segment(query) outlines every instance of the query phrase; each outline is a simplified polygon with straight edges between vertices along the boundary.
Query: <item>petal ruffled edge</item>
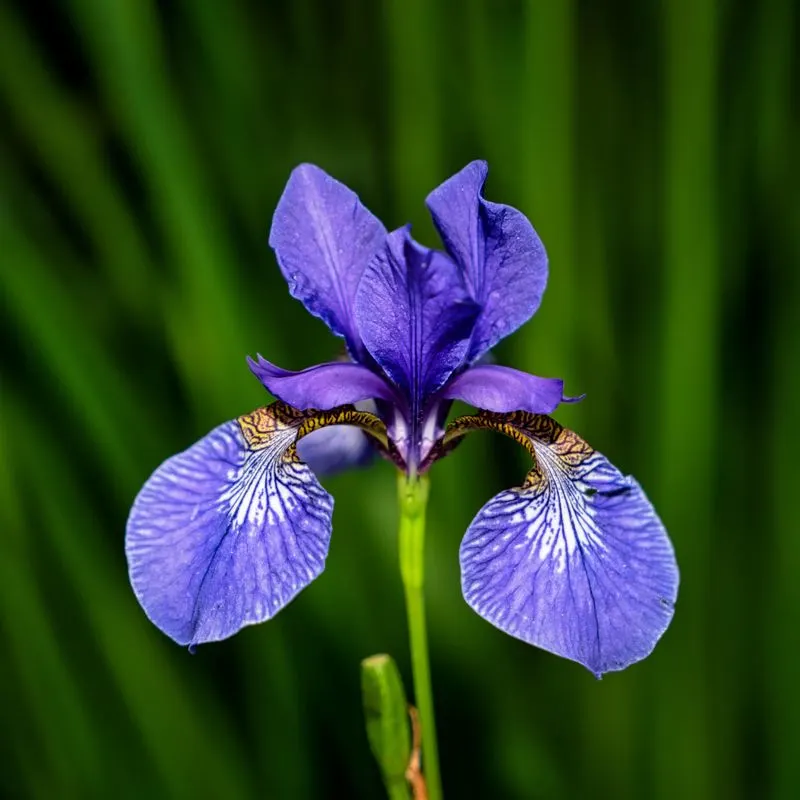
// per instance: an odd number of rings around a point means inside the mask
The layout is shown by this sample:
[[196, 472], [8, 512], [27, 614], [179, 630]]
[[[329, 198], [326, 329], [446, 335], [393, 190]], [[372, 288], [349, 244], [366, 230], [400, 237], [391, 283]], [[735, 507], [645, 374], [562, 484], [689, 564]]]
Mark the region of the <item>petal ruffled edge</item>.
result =
[[482, 194], [489, 167], [485, 161], [473, 161], [430, 193], [425, 202], [448, 252], [461, 267], [473, 299], [481, 305], [482, 311], [477, 321], [469, 355], [471, 363], [531, 318], [540, 305], [548, 278], [548, 260], [543, 244], [527, 217], [515, 208], [485, 200]]

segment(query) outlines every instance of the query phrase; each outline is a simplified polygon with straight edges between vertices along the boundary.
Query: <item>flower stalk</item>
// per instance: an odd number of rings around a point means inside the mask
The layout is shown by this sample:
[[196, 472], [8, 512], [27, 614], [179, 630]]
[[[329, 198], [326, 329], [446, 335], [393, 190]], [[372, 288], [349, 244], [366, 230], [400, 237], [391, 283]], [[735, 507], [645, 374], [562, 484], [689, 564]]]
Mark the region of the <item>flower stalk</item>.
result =
[[441, 800], [442, 796], [430, 671], [423, 590], [424, 586], [424, 559], [425, 515], [429, 490], [428, 476], [410, 478], [401, 472], [398, 483], [399, 521], [399, 552], [400, 570], [405, 592], [414, 691], [421, 729], [422, 766], [427, 786], [429, 800]]

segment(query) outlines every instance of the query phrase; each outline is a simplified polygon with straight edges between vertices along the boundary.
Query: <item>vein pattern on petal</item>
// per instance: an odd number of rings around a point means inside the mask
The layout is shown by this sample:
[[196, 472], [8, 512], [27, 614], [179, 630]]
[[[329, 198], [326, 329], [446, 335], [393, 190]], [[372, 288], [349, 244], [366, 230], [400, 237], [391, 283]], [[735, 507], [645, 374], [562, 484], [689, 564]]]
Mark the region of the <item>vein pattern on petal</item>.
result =
[[461, 544], [462, 588], [467, 602], [482, 616], [510, 635], [581, 663], [597, 675], [625, 667], [649, 654], [670, 622], [677, 593], [678, 574], [672, 547], [661, 523], [637, 481], [621, 472], [579, 437], [544, 415], [518, 414], [505, 415], [485, 414], [455, 422], [461, 426], [510, 428], [537, 460], [522, 487], [499, 493], [478, 512]]
[[225, 639], [245, 626], [271, 618], [323, 570], [330, 540], [333, 501], [308, 466], [298, 460], [295, 444], [299, 438], [328, 424], [354, 424], [380, 438], [383, 424], [369, 413], [346, 409], [306, 414], [277, 403], [221, 425], [181, 454], [166, 461], [144, 485], [133, 506], [127, 525], [126, 544], [132, 588], [149, 617], [160, 629], [182, 645]]

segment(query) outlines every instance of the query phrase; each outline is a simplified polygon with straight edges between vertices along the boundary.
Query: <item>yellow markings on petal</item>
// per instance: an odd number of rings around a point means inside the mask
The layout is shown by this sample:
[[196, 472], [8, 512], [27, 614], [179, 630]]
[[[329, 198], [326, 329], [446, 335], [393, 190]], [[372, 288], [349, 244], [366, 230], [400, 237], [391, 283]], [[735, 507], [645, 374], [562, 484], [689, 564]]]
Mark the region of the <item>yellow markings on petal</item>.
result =
[[297, 452], [296, 445], [294, 442], [284, 453], [282, 456], [282, 461], [286, 463], [301, 463], [301, 460]]
[[269, 406], [260, 408], [237, 419], [244, 438], [250, 450], [258, 450], [269, 446], [277, 434], [298, 428], [302, 422], [305, 414], [277, 401]]
[[442, 447], [445, 452], [452, 447], [469, 431], [479, 429], [488, 429], [495, 430], [513, 439], [526, 449], [534, 462], [534, 467], [527, 473], [523, 488], [539, 488], [547, 479], [538, 462], [536, 448], [537, 444], [546, 446], [553, 456], [566, 467], [576, 467], [586, 461], [594, 452], [590, 445], [572, 431], [563, 427], [549, 416], [521, 411], [509, 413], [499, 413], [482, 411], [477, 414], [458, 417], [448, 425], [442, 441]]
[[298, 439], [321, 428], [333, 425], [348, 425], [360, 428], [377, 440], [382, 446], [387, 447], [388, 443], [387, 431], [384, 423], [376, 416], [368, 412], [359, 411], [351, 407], [346, 406], [335, 408], [328, 411], [313, 411], [303, 412], [309, 415], [302, 422], [298, 431]]
[[[593, 450], [585, 441], [572, 431], [563, 427], [550, 418], [543, 415], [530, 415], [546, 422], [534, 428], [524, 428], [531, 431], [530, 436], [547, 447], [554, 458], [555, 463], [560, 464], [562, 470], [577, 467], [592, 455]], [[540, 489], [547, 483], [548, 479], [546, 471], [541, 466], [538, 459], [534, 455], [534, 465], [527, 474], [522, 488]]]
[[482, 412], [478, 414], [459, 417], [448, 425], [442, 442], [446, 448], [470, 431], [478, 429], [486, 429], [495, 430], [515, 440], [527, 450], [535, 460], [535, 453], [531, 439], [509, 420], [516, 414], [500, 414], [489, 412]]
[[301, 411], [276, 400], [276, 402], [239, 417], [237, 421], [248, 448], [254, 451], [269, 447], [278, 435], [287, 435], [293, 431], [294, 435], [287, 447], [284, 460], [299, 461], [295, 447], [296, 440], [324, 427], [335, 425], [350, 425], [360, 428], [377, 440], [383, 447], [389, 449], [388, 437], [385, 425], [378, 417], [370, 413], [359, 411], [351, 406], [344, 406], [325, 411], [310, 409]]

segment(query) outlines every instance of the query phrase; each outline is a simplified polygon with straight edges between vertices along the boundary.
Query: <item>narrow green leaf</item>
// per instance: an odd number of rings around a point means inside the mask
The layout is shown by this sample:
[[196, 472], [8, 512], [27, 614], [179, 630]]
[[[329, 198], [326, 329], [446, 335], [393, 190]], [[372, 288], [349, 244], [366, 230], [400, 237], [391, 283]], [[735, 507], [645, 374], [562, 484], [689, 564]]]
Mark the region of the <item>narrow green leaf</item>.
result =
[[[712, 506], [719, 384], [721, 289], [717, 184], [716, 130], [718, 55], [718, 5], [712, 0], [686, 0], [664, 6], [666, 62], [665, 77], [664, 230], [665, 252], [663, 282], [660, 406], [655, 428], [660, 482], [651, 492], [679, 553], [683, 580], [675, 623], [658, 655], [683, 675], [681, 683], [659, 693], [655, 797], [710, 796], [715, 790], [714, 769], [707, 747], [714, 734], [711, 727], [707, 666], [709, 657], [707, 584], [711, 568]], [[674, 732], [689, 717], [693, 721], [676, 740]]]
[[380, 654], [364, 659], [361, 664], [362, 696], [368, 740], [373, 754], [380, 768], [390, 798], [411, 798], [405, 776], [411, 755], [411, 740], [408, 707], [400, 673], [394, 660], [388, 655]]

